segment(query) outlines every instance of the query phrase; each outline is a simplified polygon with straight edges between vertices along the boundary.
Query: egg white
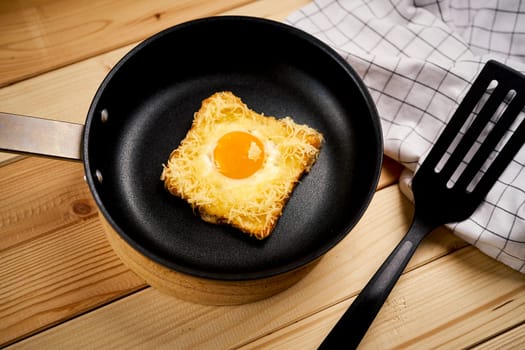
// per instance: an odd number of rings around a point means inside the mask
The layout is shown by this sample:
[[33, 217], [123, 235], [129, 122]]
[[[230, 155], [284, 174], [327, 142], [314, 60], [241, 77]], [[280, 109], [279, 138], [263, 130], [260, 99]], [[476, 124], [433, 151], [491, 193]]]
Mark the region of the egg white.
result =
[[[186, 200], [200, 215], [204, 220], [214, 223], [226, 223], [260, 239], [269, 235], [281, 214], [285, 204], [302, 174], [308, 171], [317, 158], [323, 138], [322, 134], [306, 125], [296, 124], [289, 116], [280, 119], [265, 116], [251, 110], [237, 97], [230, 92], [218, 92], [202, 102], [201, 108], [195, 115], [191, 128], [182, 142], [171, 154], [161, 176], [167, 190], [171, 193]], [[264, 160], [260, 168], [248, 177], [237, 179], [231, 178], [221, 173], [214, 163], [214, 151], [218, 142], [225, 134], [237, 131], [249, 133], [260, 140], [264, 148]]]

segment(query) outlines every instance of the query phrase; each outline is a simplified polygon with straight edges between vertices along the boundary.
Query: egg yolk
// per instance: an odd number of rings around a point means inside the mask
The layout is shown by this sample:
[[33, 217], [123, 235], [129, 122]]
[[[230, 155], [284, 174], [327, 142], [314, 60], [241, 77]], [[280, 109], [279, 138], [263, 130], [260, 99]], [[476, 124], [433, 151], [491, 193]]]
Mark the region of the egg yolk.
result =
[[213, 153], [215, 165], [221, 174], [231, 178], [236, 179], [247, 178], [261, 168], [264, 160], [264, 145], [259, 139], [250, 133], [239, 131], [233, 131], [222, 136], [218, 141]]

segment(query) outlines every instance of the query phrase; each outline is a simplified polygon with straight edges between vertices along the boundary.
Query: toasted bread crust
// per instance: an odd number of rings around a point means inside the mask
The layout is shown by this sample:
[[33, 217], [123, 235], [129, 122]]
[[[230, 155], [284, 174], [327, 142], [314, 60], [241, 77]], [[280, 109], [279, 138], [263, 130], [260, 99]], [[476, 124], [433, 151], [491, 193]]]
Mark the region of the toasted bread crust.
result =
[[[317, 131], [307, 126], [297, 124], [288, 117], [281, 119], [265, 116], [252, 111], [236, 96], [230, 92], [218, 92], [203, 101], [200, 109], [195, 113], [192, 125], [181, 145], [171, 153], [167, 164], [163, 168], [161, 179], [170, 193], [187, 200], [203, 220], [215, 224], [228, 224], [246, 233], [259, 239], [267, 238], [275, 227], [286, 203], [290, 197], [294, 188], [303, 174], [309, 172], [318, 157], [323, 140], [323, 136]], [[298, 153], [293, 160], [291, 169], [281, 183], [273, 182], [261, 185], [267, 192], [264, 196], [264, 201], [272, 204], [255, 208], [250, 208], [250, 203], [242, 203], [234, 202], [227, 204], [231, 207], [226, 210], [219, 210], [213, 202], [195, 199], [201, 195], [197, 190], [187, 189], [181, 176], [193, 177], [195, 181], [208, 182], [206, 176], [188, 172], [184, 174], [179, 171], [189, 149], [193, 149], [190, 143], [195, 141], [200, 142], [199, 137], [195, 135], [205, 127], [212, 129], [215, 124], [230, 122], [228, 113], [237, 114], [242, 118], [246, 118], [252, 120], [263, 128], [268, 126], [275, 129], [308, 151]], [[285, 151], [291, 153], [297, 151], [291, 146], [286, 146]], [[279, 186], [279, 191], [272, 190], [272, 186]], [[235, 118], [231, 117], [231, 123], [235, 123]]]

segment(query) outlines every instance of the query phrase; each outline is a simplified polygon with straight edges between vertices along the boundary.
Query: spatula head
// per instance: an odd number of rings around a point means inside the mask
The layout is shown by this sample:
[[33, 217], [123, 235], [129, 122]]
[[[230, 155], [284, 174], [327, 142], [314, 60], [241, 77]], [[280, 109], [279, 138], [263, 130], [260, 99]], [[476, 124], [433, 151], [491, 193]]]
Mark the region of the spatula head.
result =
[[[414, 176], [412, 186], [418, 215], [437, 225], [465, 220], [475, 211], [506, 167], [510, 163], [525, 141], [525, 126], [522, 110], [525, 104], [525, 75], [495, 61], [488, 61], [476, 79], [428, 155]], [[490, 94], [484, 103], [482, 98]]]

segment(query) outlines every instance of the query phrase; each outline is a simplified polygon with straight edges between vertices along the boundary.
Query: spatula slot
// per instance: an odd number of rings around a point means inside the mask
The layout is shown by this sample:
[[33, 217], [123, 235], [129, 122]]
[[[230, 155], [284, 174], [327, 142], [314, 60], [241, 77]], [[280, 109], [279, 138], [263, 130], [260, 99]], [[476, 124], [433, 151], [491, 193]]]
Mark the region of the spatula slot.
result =
[[[454, 135], [450, 135], [454, 137], [453, 138], [448, 147], [444, 153], [434, 169], [435, 173], [440, 173], [449, 159], [456, 149], [459, 143], [469, 129], [479, 113], [485, 105], [494, 90], [498, 85], [498, 80], [492, 80], [486, 88], [484, 92], [473, 106], [471, 111], [465, 111], [470, 114], [464, 118], [464, 122], [461, 126], [457, 126], [457, 130], [460, 130]], [[458, 169], [454, 172], [457, 173]], [[461, 167], [461, 163], [460, 165], [457, 167]]]
[[[472, 178], [472, 179], [465, 189], [468, 193], [472, 192], [488, 169], [492, 164], [494, 160], [501, 151], [512, 135], [512, 132], [516, 129], [523, 119], [523, 115], [518, 115], [516, 119], [509, 121], [502, 120], [503, 113], [506, 111], [510, 104], [517, 94], [515, 90], [511, 89], [507, 94], [504, 100], [500, 105], [498, 109], [485, 128], [479, 138], [466, 156], [467, 162], [470, 164], [474, 159], [475, 155], [487, 139], [491, 132], [495, 134], [492, 141], [487, 141], [487, 151], [480, 153], [479, 159], [482, 161], [485, 158], [484, 162], [479, 167], [477, 162], [473, 164], [472, 169], [479, 169], [475, 175], [466, 175], [465, 179]], [[495, 127], [500, 120], [501, 120], [500, 126], [496, 130]], [[491, 151], [489, 146], [494, 146]], [[508, 125], [510, 121], [511, 124], [510, 128]]]
[[337, 345], [342, 345], [352, 349], [356, 348], [401, 274], [419, 243], [435, 228], [443, 224], [463, 221], [473, 214], [482, 202], [503, 172], [523, 145], [525, 140], [525, 120], [523, 111], [525, 106], [525, 76], [521, 73], [493, 60], [487, 62], [458, 107], [434, 145], [414, 175], [412, 182], [412, 191], [414, 196], [415, 208], [413, 221], [408, 232], [377, 272], [367, 284], [322, 344], [321, 349], [330, 349]]
[[[502, 137], [507, 131], [513, 121], [502, 117], [516, 95], [516, 91], [501, 83], [492, 80], [471, 110], [466, 112], [468, 114], [459, 128], [460, 131], [455, 134], [452, 141], [436, 166], [435, 170], [446, 183], [446, 187], [450, 189], [460, 184], [456, 184], [461, 177], [461, 185], [467, 192], [471, 192], [492, 162], [490, 156], [495, 157], [499, 149], [504, 145], [505, 141]], [[501, 119], [505, 119], [495, 133], [492, 132]]]

